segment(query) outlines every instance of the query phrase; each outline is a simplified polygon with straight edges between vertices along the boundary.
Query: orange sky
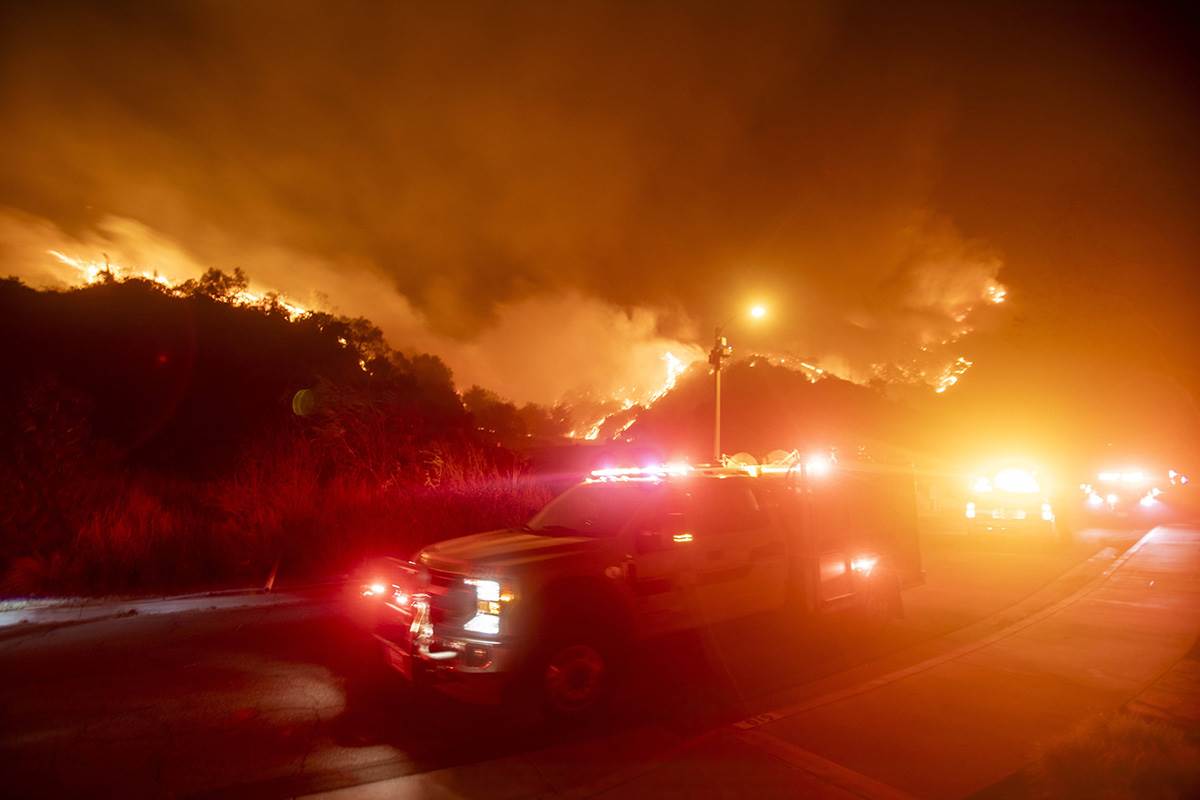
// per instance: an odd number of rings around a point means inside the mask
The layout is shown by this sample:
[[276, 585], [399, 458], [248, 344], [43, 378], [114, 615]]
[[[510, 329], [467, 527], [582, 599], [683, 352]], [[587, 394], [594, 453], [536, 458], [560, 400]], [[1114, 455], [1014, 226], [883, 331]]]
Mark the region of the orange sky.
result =
[[[852, 376], [934, 374], [960, 355], [976, 364], [942, 400], [965, 431], [1002, 416], [1017, 428], [1053, 430], [1078, 417], [1091, 432], [1132, 418], [1163, 440], [1197, 432], [1194, 314], [1198, 285], [1200, 180], [1195, 23], [1164, 4], [828, 4], [490, 3], [339, 7], [310, 3], [118, 3], [7, 4], [0, 14], [0, 250], [7, 271], [35, 280], [45, 248], [64, 241], [78, 249], [130, 253], [145, 264], [242, 267], [256, 280], [301, 300], [375, 318], [397, 346], [438, 351], [466, 383], [481, 381], [516, 399], [549, 402], [575, 390], [609, 393], [658, 375], [661, 349], [702, 347], [713, 323], [755, 298], [773, 305], [771, 325], [737, 333], [738, 345], [811, 357]], [[1007, 286], [1008, 303], [986, 307], [987, 287]]]

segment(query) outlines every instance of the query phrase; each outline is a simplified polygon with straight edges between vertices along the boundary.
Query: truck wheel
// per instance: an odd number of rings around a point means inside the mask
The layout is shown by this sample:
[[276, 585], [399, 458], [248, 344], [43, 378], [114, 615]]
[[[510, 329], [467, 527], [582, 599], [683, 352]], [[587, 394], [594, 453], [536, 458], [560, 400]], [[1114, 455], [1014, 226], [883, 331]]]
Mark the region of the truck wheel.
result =
[[546, 649], [537, 666], [537, 677], [544, 707], [551, 716], [559, 719], [576, 720], [588, 717], [600, 707], [609, 690], [611, 681], [611, 661], [606, 648], [597, 643], [584, 640], [564, 639]]

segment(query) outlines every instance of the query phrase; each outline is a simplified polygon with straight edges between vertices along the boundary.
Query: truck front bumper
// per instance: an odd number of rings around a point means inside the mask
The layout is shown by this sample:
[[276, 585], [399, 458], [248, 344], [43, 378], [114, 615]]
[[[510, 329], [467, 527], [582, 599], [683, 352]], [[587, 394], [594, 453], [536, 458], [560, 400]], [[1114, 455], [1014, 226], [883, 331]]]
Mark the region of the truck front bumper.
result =
[[435, 625], [429, 622], [428, 605], [419, 602], [406, 609], [388, 603], [389, 618], [376, 626], [375, 637], [381, 644], [383, 657], [390, 668], [412, 684], [429, 686], [457, 698], [473, 702], [498, 702], [505, 687], [520, 664], [520, 650], [515, 642], [504, 637], [484, 637], [464, 631], [456, 626]]

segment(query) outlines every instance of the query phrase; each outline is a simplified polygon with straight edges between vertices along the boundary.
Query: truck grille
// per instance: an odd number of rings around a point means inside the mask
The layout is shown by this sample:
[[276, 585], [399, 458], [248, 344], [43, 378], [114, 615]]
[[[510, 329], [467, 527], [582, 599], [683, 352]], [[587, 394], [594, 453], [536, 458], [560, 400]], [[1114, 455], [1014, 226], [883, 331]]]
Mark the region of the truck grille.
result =
[[476, 606], [475, 590], [463, 583], [464, 576], [449, 572], [437, 570], [429, 570], [430, 613], [431, 621], [435, 624], [464, 624], [474, 615]]

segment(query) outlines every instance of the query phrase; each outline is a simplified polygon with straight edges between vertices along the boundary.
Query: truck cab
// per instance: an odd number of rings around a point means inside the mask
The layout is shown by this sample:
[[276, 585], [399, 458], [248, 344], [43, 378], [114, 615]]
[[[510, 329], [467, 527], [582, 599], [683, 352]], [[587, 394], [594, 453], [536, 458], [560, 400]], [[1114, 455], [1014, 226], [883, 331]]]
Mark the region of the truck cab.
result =
[[819, 471], [794, 459], [794, 464], [707, 467], [673, 466], [598, 470], [554, 499], [523, 527], [455, 538], [426, 547], [410, 563], [390, 558], [371, 565], [356, 585], [356, 600], [370, 610], [370, 625], [392, 667], [411, 680], [423, 680], [460, 697], [494, 697], [515, 684], [537, 691], [550, 713], [567, 716], [587, 712], [603, 699], [616, 660], [634, 654], [636, 643], [666, 634], [782, 609], [808, 614], [855, 606], [881, 616], [900, 613], [900, 587], [920, 579], [911, 473], [861, 470], [825, 462]]

